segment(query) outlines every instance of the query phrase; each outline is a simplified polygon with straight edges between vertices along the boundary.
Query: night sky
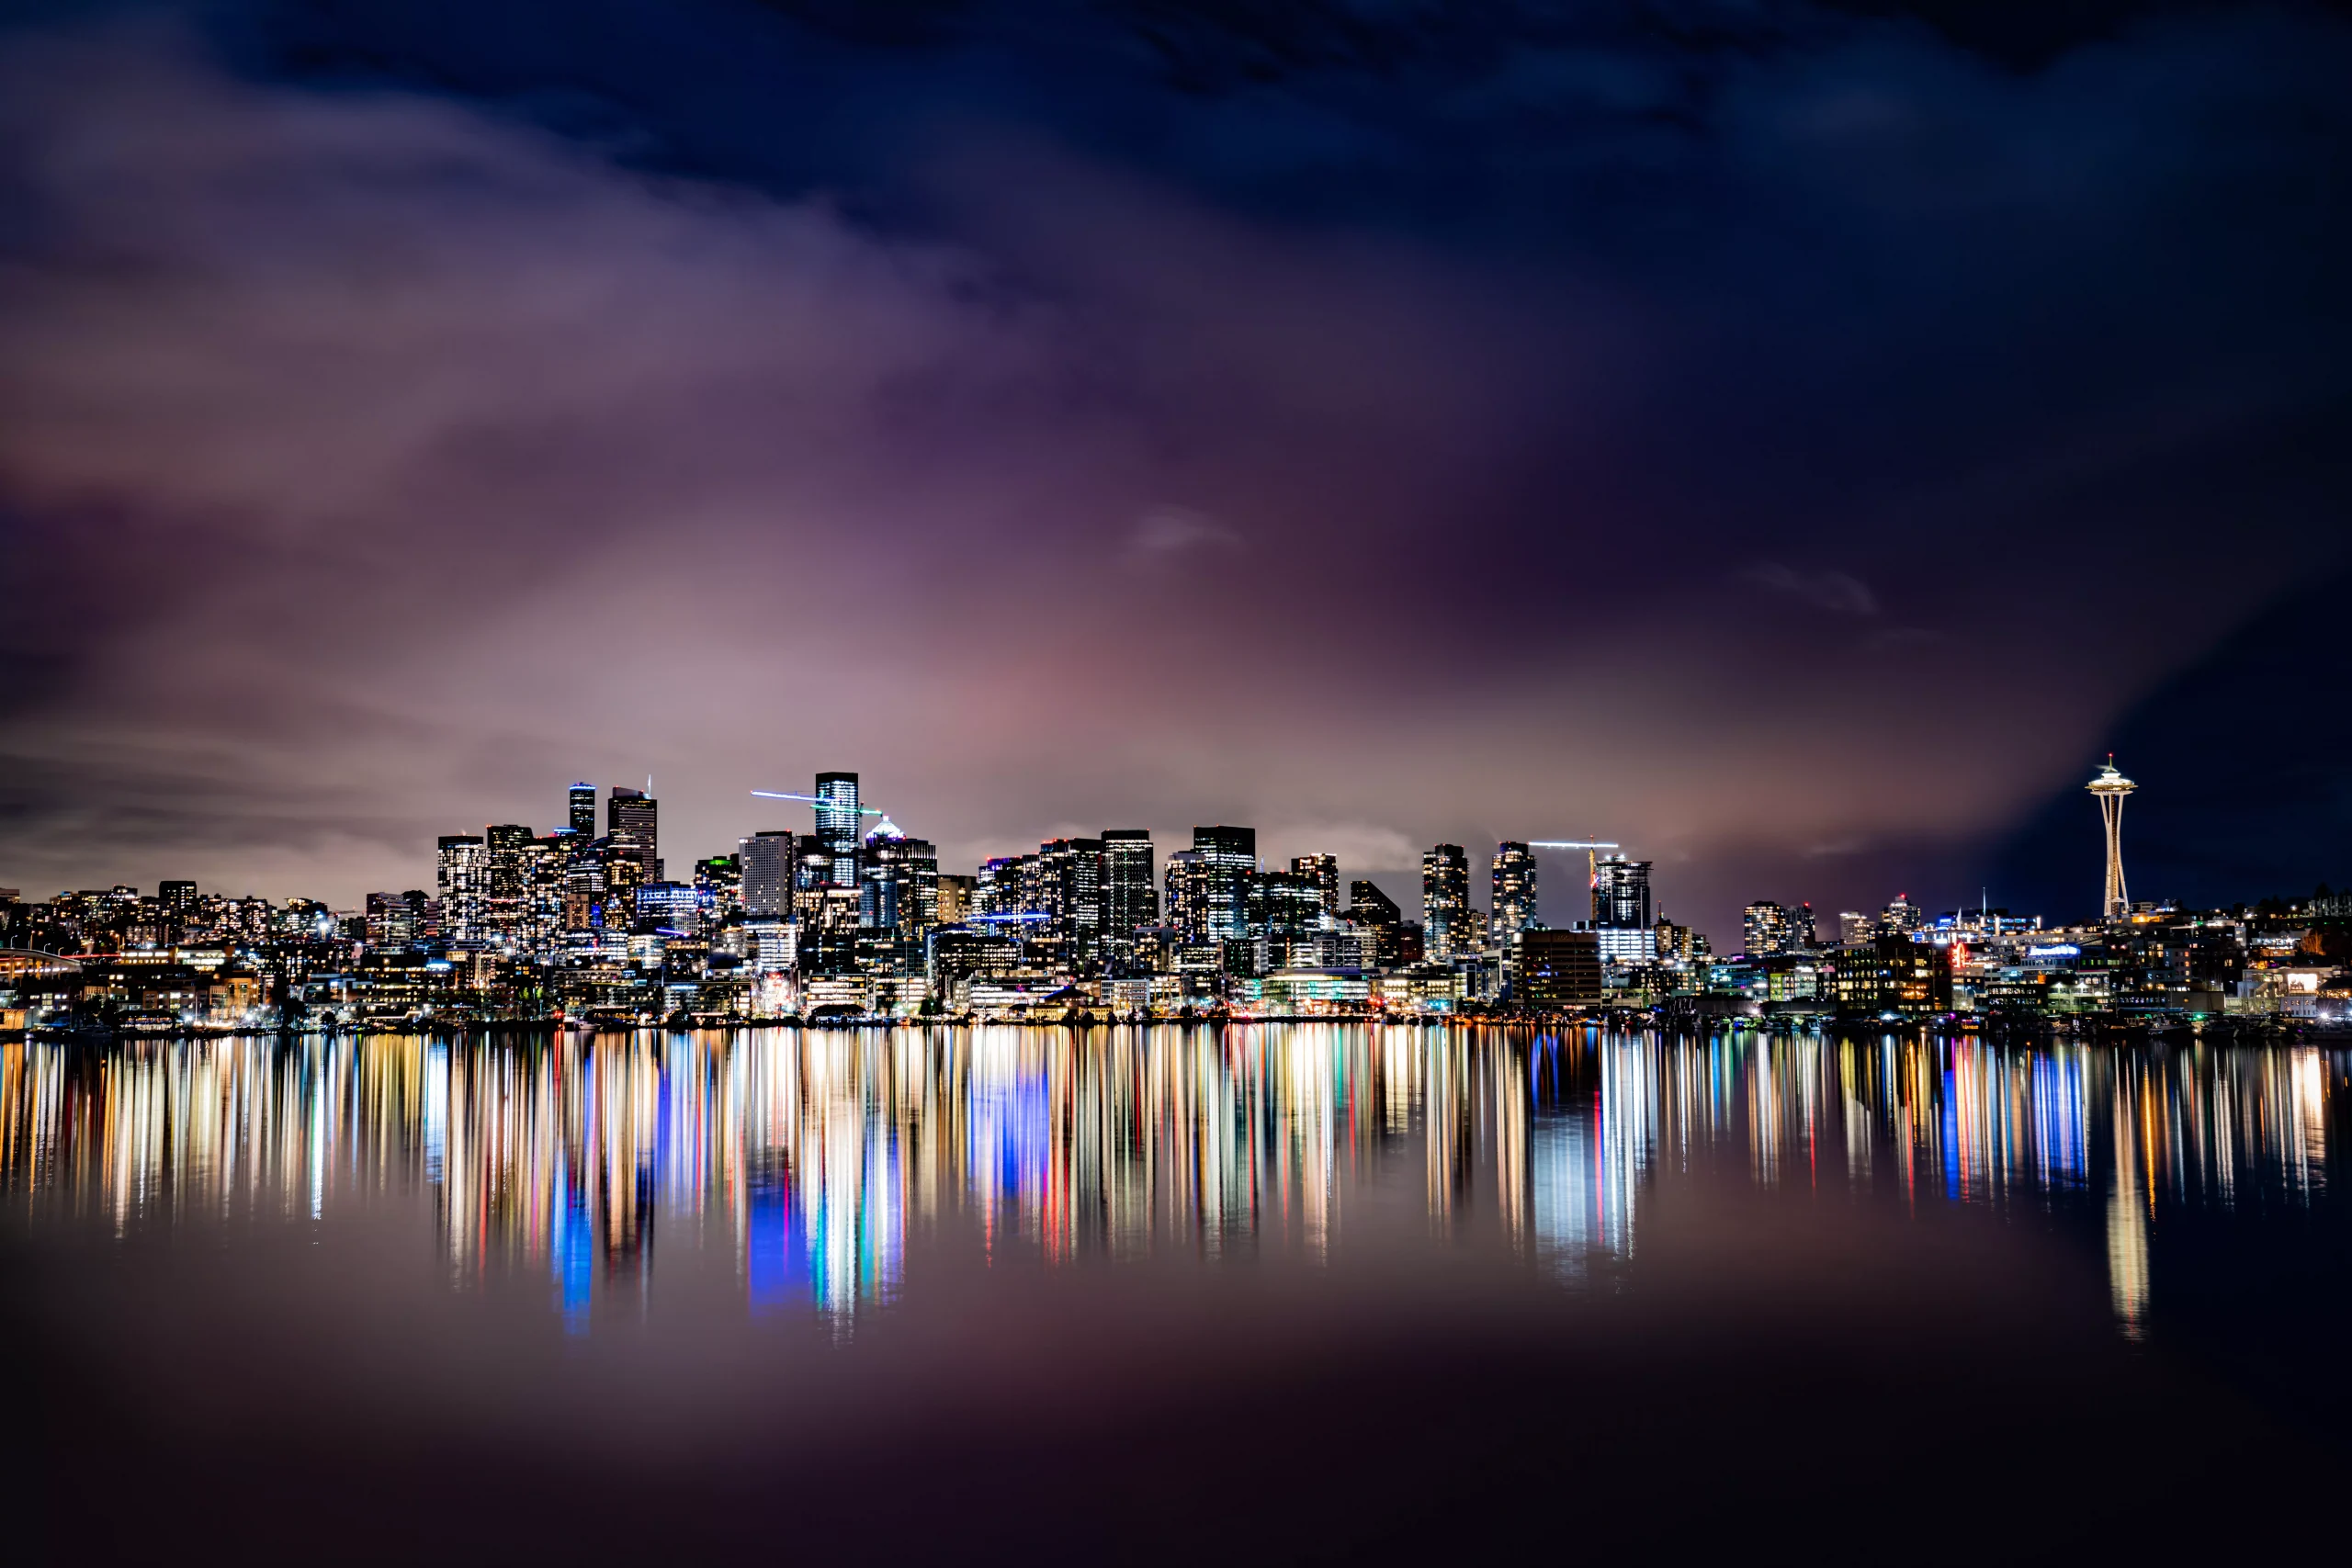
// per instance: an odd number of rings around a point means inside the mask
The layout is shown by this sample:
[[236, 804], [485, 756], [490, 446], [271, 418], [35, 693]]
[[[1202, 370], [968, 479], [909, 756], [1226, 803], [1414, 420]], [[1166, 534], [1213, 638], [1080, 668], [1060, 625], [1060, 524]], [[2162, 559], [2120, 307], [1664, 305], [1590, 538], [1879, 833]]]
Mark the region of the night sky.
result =
[[[808, 825], [748, 796], [841, 767], [954, 870], [1069, 830], [1250, 822], [1268, 855], [1331, 851], [1349, 874], [1405, 872], [1430, 842], [1603, 836], [1653, 859], [1664, 908], [1736, 946], [1736, 906], [1759, 896], [1873, 908], [1896, 893], [2082, 919], [2099, 894], [2097, 811], [2079, 788], [2107, 750], [2143, 785], [2125, 817], [2134, 894], [2231, 900], [2352, 881], [2344, 615], [2352, 607], [2352, 8], [2161, 4], [1375, 1], [319, 0], [311, 4], [9, 6], [0, 50], [0, 882], [26, 893], [190, 875], [225, 891], [329, 897], [429, 884], [434, 834], [560, 818], [565, 784], [655, 782], [672, 871], [758, 827]], [[1582, 865], [1555, 863], [1544, 913], [1574, 919]]]

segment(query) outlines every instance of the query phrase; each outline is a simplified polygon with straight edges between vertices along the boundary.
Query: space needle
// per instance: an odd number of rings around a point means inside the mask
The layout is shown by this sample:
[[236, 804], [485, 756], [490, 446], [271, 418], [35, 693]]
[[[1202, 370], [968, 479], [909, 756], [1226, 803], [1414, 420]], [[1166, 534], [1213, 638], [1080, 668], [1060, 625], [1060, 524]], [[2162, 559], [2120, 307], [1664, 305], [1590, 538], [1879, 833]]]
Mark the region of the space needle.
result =
[[2086, 787], [2098, 797], [2103, 819], [2107, 850], [2103, 914], [2109, 920], [2128, 916], [2130, 908], [2120, 851], [2120, 816], [2125, 796], [2136, 790], [2136, 784], [2120, 773], [2114, 765], [2112, 752], [2099, 773]]

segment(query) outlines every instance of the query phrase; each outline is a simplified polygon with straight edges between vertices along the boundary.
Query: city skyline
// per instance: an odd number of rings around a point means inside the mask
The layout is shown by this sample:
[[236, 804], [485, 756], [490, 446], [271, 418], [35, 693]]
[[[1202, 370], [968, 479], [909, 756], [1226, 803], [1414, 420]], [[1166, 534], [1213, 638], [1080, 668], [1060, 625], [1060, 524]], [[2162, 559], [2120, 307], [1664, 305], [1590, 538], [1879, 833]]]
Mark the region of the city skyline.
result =
[[2275, 748], [2189, 741], [2325, 657], [2314, 629], [2343, 581], [2345, 315], [2324, 307], [2347, 238], [2325, 174], [2352, 32], [2323, 9], [2107, 8], [2027, 24], [2007, 7], [1706, 7], [1721, 33], [1484, 6], [1439, 29], [1355, 8], [1067, 7], [1041, 35], [1027, 5], [975, 1], [876, 39], [819, 6], [613, 6], [576, 27], [536, 0], [488, 0], [503, 27], [373, 1], [325, 10], [225, 4], [141, 28], [68, 6], [0, 35], [7, 189], [26, 243], [0, 285], [0, 570], [11, 575], [0, 862], [35, 888], [174, 876], [355, 899], [451, 823], [516, 818], [549, 776], [659, 780], [675, 828], [717, 844], [746, 831], [741, 789], [851, 757], [958, 860], [1102, 823], [1254, 822], [1271, 849], [1405, 872], [1429, 844], [1603, 831], [1681, 871], [1680, 904], [1718, 927], [1761, 888], [1854, 904], [1890, 884], [2048, 908], [2073, 895], [2020, 848], [2110, 745], [2228, 829], [2165, 835], [2187, 898], [2351, 876], [2334, 727]]

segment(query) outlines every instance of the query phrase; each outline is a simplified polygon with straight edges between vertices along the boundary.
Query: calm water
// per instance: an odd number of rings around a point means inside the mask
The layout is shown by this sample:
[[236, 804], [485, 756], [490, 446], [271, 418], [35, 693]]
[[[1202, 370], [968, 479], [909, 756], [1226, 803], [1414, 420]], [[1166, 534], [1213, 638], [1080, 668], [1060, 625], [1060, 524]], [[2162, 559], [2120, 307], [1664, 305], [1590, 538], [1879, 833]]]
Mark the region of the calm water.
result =
[[605, 1035], [592, 1043], [219, 1042], [0, 1050], [0, 1176], [17, 1537], [54, 1560], [667, 1560], [687, 1553], [1086, 1561], [1455, 1560], [1532, 1544], [1548, 1556], [1636, 1551], [1855, 1562], [2264, 1554], [2336, 1561], [2351, 1256], [2338, 1180], [2348, 1058], [2316, 1049], [1999, 1047], [1966, 1041], [1471, 1035], [1432, 1028], [1270, 1027]]

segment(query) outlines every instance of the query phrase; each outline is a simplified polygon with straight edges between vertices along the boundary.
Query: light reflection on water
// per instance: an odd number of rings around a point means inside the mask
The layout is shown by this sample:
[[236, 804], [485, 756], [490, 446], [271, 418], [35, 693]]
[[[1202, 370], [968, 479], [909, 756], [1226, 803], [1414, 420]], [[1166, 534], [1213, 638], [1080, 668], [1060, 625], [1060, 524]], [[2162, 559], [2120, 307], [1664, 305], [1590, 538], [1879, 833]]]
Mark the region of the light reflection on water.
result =
[[665, 1034], [547, 1043], [220, 1040], [133, 1044], [105, 1052], [38, 1043], [0, 1047], [0, 1189], [31, 1223], [187, 1227], [239, 1215], [316, 1220], [379, 1194], [429, 1195], [444, 1268], [456, 1288], [537, 1272], [566, 1325], [581, 1332], [650, 1285], [657, 1245], [727, 1248], [752, 1315], [812, 1306], [843, 1327], [907, 1291], [910, 1247], [949, 1228], [975, 1230], [990, 1261], [1272, 1257], [1315, 1264], [1347, 1249], [1356, 1217], [1403, 1191], [1423, 1205], [1431, 1236], [1496, 1239], [1548, 1278], [1582, 1290], [1621, 1278], [1638, 1253], [1644, 1198], [1663, 1172], [1732, 1173], [1756, 1186], [2040, 1212], [2062, 1202], [2103, 1203], [2110, 1292], [2121, 1331], [2143, 1334], [2152, 1300], [2151, 1236], [2167, 1212], [2308, 1207], [2328, 1180], [2331, 1060], [2316, 1048], [2003, 1047], [1969, 1040], [1467, 1034], [1458, 1030], [1303, 1025], [1070, 1032], [1013, 1029]]

